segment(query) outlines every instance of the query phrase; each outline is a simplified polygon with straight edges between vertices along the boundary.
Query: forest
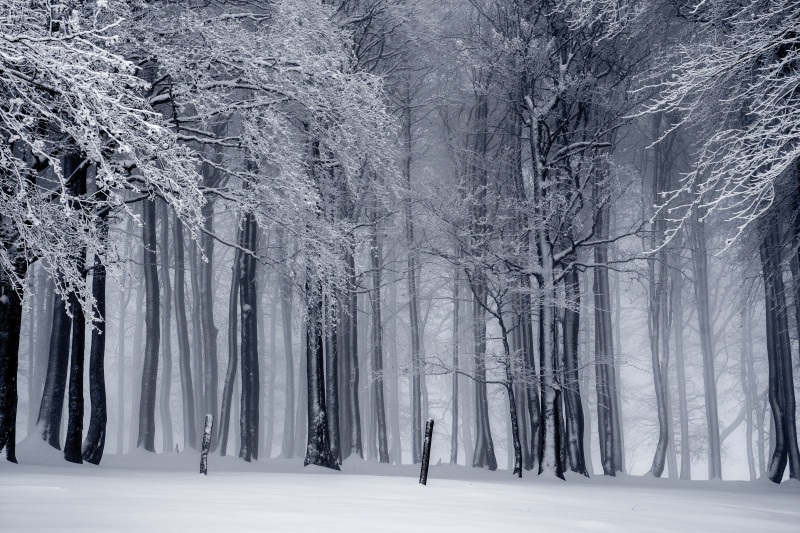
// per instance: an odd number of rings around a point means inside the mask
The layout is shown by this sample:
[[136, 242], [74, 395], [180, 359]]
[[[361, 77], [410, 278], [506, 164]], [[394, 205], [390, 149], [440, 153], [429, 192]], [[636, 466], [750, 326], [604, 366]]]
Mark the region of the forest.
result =
[[213, 417], [209, 470], [222, 455], [249, 463], [281, 459], [337, 470], [354, 459], [397, 467], [421, 463], [426, 420], [435, 420], [432, 462], [575, 484], [578, 478], [635, 475], [681, 479], [800, 480], [796, 386], [800, 375], [800, 2], [785, 0], [0, 0], [0, 452], [13, 464], [23, 448], [45, 443], [71, 463], [92, 463], [134, 452], [199, 458], [206, 414]]

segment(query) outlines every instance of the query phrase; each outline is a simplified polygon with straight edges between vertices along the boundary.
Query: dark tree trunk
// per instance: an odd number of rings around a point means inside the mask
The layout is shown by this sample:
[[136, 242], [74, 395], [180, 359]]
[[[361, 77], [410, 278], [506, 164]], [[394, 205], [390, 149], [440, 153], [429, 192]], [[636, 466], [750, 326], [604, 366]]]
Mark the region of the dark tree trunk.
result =
[[163, 201], [159, 203], [161, 207], [161, 240], [160, 244], [161, 254], [161, 273], [163, 310], [161, 314], [161, 329], [163, 333], [161, 340], [162, 365], [163, 371], [161, 383], [160, 408], [162, 431], [163, 452], [172, 452], [174, 448], [173, 443], [173, 430], [170, 407], [172, 376], [171, 316], [172, 312], [172, 293], [169, 268], [170, 249], [169, 242], [169, 205]]
[[[107, 324], [106, 319], [106, 269], [99, 256], [95, 255], [92, 277], [92, 290], [96, 305], [95, 314], [91, 336], [89, 380], [91, 409], [89, 428], [82, 449], [83, 460], [96, 465], [100, 463], [104, 451], [107, 417], [104, 365]], [[103, 219], [99, 229], [103, 243], [107, 238], [108, 226]]]
[[339, 470], [339, 466], [330, 449], [324, 374], [323, 331], [321, 322], [323, 310], [323, 304], [319, 281], [315, 281], [309, 272], [306, 284], [307, 312], [306, 356], [307, 364], [307, 421], [308, 425], [307, 444], [304, 462], [305, 467], [310, 464]]
[[[68, 422], [64, 448], [64, 456], [67, 461], [75, 463], [82, 463], [82, 447], [84, 414], [84, 396], [83, 391], [85, 352], [85, 315], [81, 299], [78, 294], [73, 292], [69, 297], [69, 302], [72, 319], [72, 333], [70, 355], [68, 401]], [[83, 157], [78, 153], [73, 153], [64, 158], [65, 175], [74, 176], [70, 192], [75, 196], [82, 197], [87, 193], [87, 166], [83, 164]], [[78, 252], [76, 265], [82, 280], [86, 279], [85, 265], [86, 261], [86, 250], [81, 248]]]
[[294, 457], [295, 437], [295, 408], [294, 365], [292, 337], [292, 290], [291, 279], [289, 275], [288, 252], [283, 228], [278, 225], [277, 232], [278, 246], [281, 260], [284, 265], [285, 271], [280, 273], [279, 285], [281, 304], [281, 317], [285, 364], [285, 402], [283, 424], [283, 436], [281, 448], [281, 457], [290, 458]]
[[241, 324], [241, 373], [242, 391], [240, 417], [241, 439], [239, 457], [247, 461], [258, 458], [259, 412], [260, 387], [259, 382], [257, 288], [255, 255], [258, 239], [258, 227], [252, 214], [248, 213], [244, 215], [242, 239], [240, 245], [251, 253], [243, 252], [241, 258], [240, 284]]
[[379, 462], [389, 464], [385, 407], [383, 369], [383, 329], [380, 291], [382, 283], [382, 249], [378, 233], [377, 213], [375, 213], [371, 236], [371, 250], [370, 250], [373, 286], [370, 296], [372, 311], [372, 375], [371, 386], [372, 406], [375, 413], [375, 423], [377, 431], [377, 439]]
[[329, 423], [329, 429], [331, 453], [337, 464], [341, 464], [342, 458], [339, 418], [338, 361], [339, 344], [338, 339], [338, 325], [337, 321], [338, 315], [336, 306], [326, 301], [325, 310], [327, 314], [326, 343], [326, 377], [327, 411]]
[[460, 284], [459, 267], [455, 267], [454, 272], [453, 291], [452, 295], [453, 305], [452, 344], [452, 364], [453, 368], [452, 377], [452, 406], [451, 441], [450, 464], [455, 465], [458, 461], [459, 394], [459, 339], [460, 309], [459, 294]]
[[[617, 423], [618, 418], [615, 409], [616, 385], [614, 343], [611, 316], [611, 303], [608, 270], [601, 266], [593, 268], [594, 279], [595, 333], [595, 361], [597, 396], [598, 426], [601, 462], [604, 475], [615, 476], [617, 471], [622, 471], [622, 465], [617, 462], [621, 452], [617, 449], [620, 429]], [[594, 257], [596, 265], [605, 265], [608, 261], [608, 249], [606, 244], [600, 244], [594, 247]], [[608, 216], [605, 209], [597, 216], [601, 222], [597, 225], [605, 231]], [[604, 238], [606, 231], [599, 232], [598, 238]], [[603, 192], [597, 191], [595, 197], [600, 196]]]
[[[203, 207], [204, 223], [205, 231], [201, 238], [201, 246], [208, 261], [200, 261], [199, 297], [202, 328], [203, 360], [204, 373], [203, 377], [204, 385], [204, 411], [213, 415], [218, 419], [217, 397], [218, 381], [217, 356], [217, 335], [218, 331], [215, 325], [213, 311], [214, 307], [213, 294], [213, 272], [214, 240], [211, 236], [214, 230], [213, 226], [214, 208], [213, 202], [208, 202]], [[212, 450], [215, 450], [221, 433], [217, 430], [212, 437]]]
[[[8, 461], [16, 463], [15, 447], [16, 437], [16, 417], [18, 396], [17, 385], [18, 357], [22, 318], [22, 301], [10, 277], [4, 270], [0, 269], [0, 453], [5, 452]], [[22, 261], [17, 261], [15, 265], [17, 267], [16, 276], [23, 279], [28, 266]], [[0, 213], [0, 225], [7, 224]], [[6, 235], [3, 235], [3, 245], [7, 245]], [[55, 428], [59, 427], [61, 420], [57, 420]], [[54, 435], [58, 444], [58, 432]], [[63, 387], [61, 393], [63, 399]]]
[[472, 466], [480, 468], [487, 468], [493, 471], [497, 469], [497, 465], [490, 425], [488, 407], [487, 379], [485, 362], [486, 350], [486, 318], [485, 309], [487, 305], [487, 293], [484, 281], [482, 277], [478, 280], [473, 280], [471, 284], [473, 293], [473, 318], [475, 357], [475, 396], [476, 418], [476, 441]]
[[[226, 455], [230, 426], [230, 418], [234, 387], [236, 379], [237, 369], [239, 363], [238, 356], [239, 349], [238, 340], [238, 314], [242, 256], [242, 249], [236, 249], [234, 253], [229, 301], [228, 326], [228, 364], [223, 388], [219, 427], [219, 441], [220, 455]], [[242, 243], [242, 226], [238, 228], [237, 243]]]
[[347, 363], [349, 364], [348, 411], [350, 434], [350, 451], [347, 455], [354, 454], [363, 458], [360, 405], [359, 400], [359, 382], [360, 378], [358, 340], [358, 303], [357, 282], [355, 266], [355, 255], [354, 244], [351, 240], [348, 244], [346, 255], [348, 277], [347, 288], [347, 308], [349, 329], [348, 336], [348, 354]]
[[[72, 316], [72, 331], [70, 355], [68, 401], [68, 419], [67, 430], [64, 447], [64, 456], [67, 461], [75, 463], [82, 463], [82, 449], [84, 406], [83, 383], [84, 379], [85, 343], [85, 314], [80, 300], [77, 294], [73, 293], [70, 296], [70, 309]], [[82, 250], [77, 266], [83, 270], [85, 261], [85, 251]]]
[[588, 477], [588, 473], [586, 469], [583, 444], [584, 440], [584, 417], [580, 391], [578, 352], [580, 310], [580, 292], [579, 275], [576, 269], [570, 268], [565, 275], [565, 291], [567, 306], [564, 312], [564, 333], [563, 337], [564, 353], [564, 378], [563, 397], [565, 409], [565, 418], [566, 440], [570, 470]]
[[183, 223], [175, 216], [173, 225], [174, 233], [175, 275], [175, 312], [179, 357], [179, 364], [181, 385], [183, 420], [184, 442], [184, 448], [197, 449], [197, 440], [195, 406], [195, 399], [191, 368], [191, 355], [187, 320], [186, 313], [184, 245]]
[[798, 445], [795, 412], [795, 402], [790, 343], [785, 291], [780, 262], [781, 234], [778, 219], [773, 219], [768, 222], [765, 236], [760, 247], [760, 253], [764, 282], [766, 305], [767, 349], [769, 371], [768, 394], [774, 432], [774, 439], [771, 456], [767, 469], [768, 478], [777, 484], [781, 481], [788, 461], [790, 468], [790, 478], [800, 479], [800, 455]]
[[[205, 382], [204, 378], [203, 339], [201, 312], [200, 285], [200, 271], [202, 262], [199, 248], [193, 239], [189, 241], [190, 277], [192, 300], [192, 311], [190, 316], [192, 325], [192, 341], [190, 354], [192, 362], [192, 379], [194, 398], [194, 409], [197, 417], [202, 416], [205, 408], [204, 391]], [[196, 444], [198, 448], [203, 435], [198, 432]]]
[[155, 452], [154, 444], [155, 438], [155, 410], [158, 370], [158, 358], [160, 338], [160, 320], [158, 267], [156, 249], [157, 244], [156, 231], [155, 202], [151, 200], [143, 200], [142, 230], [144, 249], [143, 257], [145, 286], [145, 344], [141, 386], [141, 394], [139, 410], [139, 428], [137, 446], [151, 452]]
[[54, 294], [52, 327], [49, 345], [47, 371], [42, 396], [37, 425], [39, 433], [44, 441], [57, 449], [61, 450], [60, 437], [61, 421], [69, 362], [69, 346], [71, 326], [71, 320], [67, 312], [66, 304], [58, 293]]

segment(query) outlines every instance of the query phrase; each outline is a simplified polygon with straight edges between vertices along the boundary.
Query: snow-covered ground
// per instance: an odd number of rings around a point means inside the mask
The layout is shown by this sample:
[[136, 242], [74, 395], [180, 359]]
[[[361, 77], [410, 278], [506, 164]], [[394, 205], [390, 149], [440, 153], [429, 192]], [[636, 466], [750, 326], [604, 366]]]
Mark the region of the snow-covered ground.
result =
[[123, 456], [106, 455], [101, 466], [66, 464], [59, 455], [30, 442], [20, 444], [19, 466], [0, 461], [0, 533], [29, 532], [198, 532], [381, 532], [385, 531], [434, 532], [500, 531], [573, 532], [587, 531], [762, 532], [800, 532], [800, 483], [790, 482], [778, 486], [768, 482], [685, 482], [632, 477], [586, 479], [569, 475], [567, 482], [527, 476], [519, 481], [504, 471], [494, 473], [446, 465], [432, 465], [427, 486], [417, 484], [418, 469], [410, 466], [390, 467], [348, 459], [341, 473], [313, 467], [303, 468], [301, 460], [273, 460], [249, 464], [232, 457], [209, 456], [209, 476], [198, 475], [199, 454], [189, 453], [158, 455], [139, 453]]

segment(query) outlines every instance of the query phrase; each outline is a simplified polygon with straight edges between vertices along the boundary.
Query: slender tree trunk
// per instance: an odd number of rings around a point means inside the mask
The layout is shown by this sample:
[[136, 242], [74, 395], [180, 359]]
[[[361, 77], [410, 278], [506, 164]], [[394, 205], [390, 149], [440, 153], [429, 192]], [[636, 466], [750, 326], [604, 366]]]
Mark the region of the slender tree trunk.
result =
[[[0, 453], [5, 452], [8, 461], [16, 463], [15, 447], [16, 439], [16, 419], [18, 395], [17, 386], [17, 379], [19, 346], [22, 323], [22, 300], [18, 291], [14, 288], [11, 278], [4, 270], [0, 268]], [[0, 213], [0, 242], [7, 243], [9, 238], [7, 227], [8, 223]], [[27, 264], [20, 257], [14, 263], [17, 277], [25, 278]], [[57, 422], [56, 428], [60, 427]], [[56, 432], [56, 443], [58, 437]]]
[[250, 251], [250, 254], [242, 253], [240, 277], [241, 333], [241, 371], [242, 391], [240, 420], [242, 440], [238, 456], [246, 461], [258, 458], [258, 419], [260, 394], [259, 388], [258, 333], [256, 262], [255, 255], [258, 239], [258, 227], [252, 213], [245, 213], [241, 246]]
[[172, 312], [172, 293], [169, 268], [170, 251], [169, 240], [169, 208], [166, 202], [161, 201], [161, 208], [161, 278], [163, 289], [162, 299], [163, 303], [163, 311], [161, 315], [161, 328], [163, 332], [161, 341], [162, 365], [163, 370], [161, 383], [160, 410], [162, 429], [162, 446], [163, 452], [170, 452], [174, 451], [173, 440], [173, 431], [170, 405], [172, 374], [171, 316]]
[[721, 445], [719, 433], [719, 428], [716, 383], [716, 377], [714, 367], [714, 351], [712, 341], [712, 330], [708, 283], [707, 255], [704, 223], [696, 212], [693, 216], [691, 232], [692, 246], [691, 244], [695, 294], [698, 308], [698, 316], [702, 356], [703, 354], [703, 375], [709, 445], [709, 479], [721, 479]]
[[[189, 241], [190, 259], [191, 266], [190, 271], [190, 279], [192, 294], [192, 310], [191, 314], [192, 328], [192, 342], [190, 354], [193, 362], [192, 366], [193, 376], [192, 374], [195, 411], [197, 419], [204, 419], [204, 412], [206, 407], [204, 398], [205, 392], [204, 368], [205, 364], [203, 357], [203, 338], [201, 314], [200, 281], [200, 270], [202, 262], [197, 244], [193, 239]], [[195, 444], [198, 448], [203, 437], [199, 430], [196, 436], [197, 440]]]
[[[269, 354], [266, 359], [269, 361], [269, 366], [265, 369], [264, 376], [265, 383], [267, 384], [267, 393], [265, 399], [267, 405], [266, 418], [265, 422], [266, 426], [264, 457], [269, 460], [272, 456], [276, 412], [275, 405], [275, 380], [277, 368], [277, 341], [276, 337], [277, 327], [277, 320], [278, 298], [274, 294], [271, 298], [270, 315], [270, 337]], [[265, 291], [262, 284], [259, 288], [262, 295]], [[263, 335], [258, 336], [263, 340]], [[259, 278], [263, 279], [263, 275]]]
[[745, 397], [745, 406], [746, 412], [745, 421], [746, 425], [745, 432], [747, 461], [750, 481], [756, 480], [757, 476], [753, 451], [753, 416], [754, 402], [751, 396], [750, 391], [747, 360], [750, 356], [751, 330], [750, 312], [747, 292], [742, 291], [740, 299], [741, 335], [740, 364], [740, 378]]
[[381, 302], [382, 268], [382, 249], [378, 233], [377, 211], [374, 216], [371, 235], [371, 247], [370, 251], [373, 287], [370, 296], [372, 311], [372, 329], [371, 333], [372, 343], [372, 373], [371, 388], [372, 404], [375, 414], [375, 423], [377, 430], [378, 456], [381, 463], [389, 463], [384, 392], [383, 363], [383, 328]]
[[139, 411], [139, 429], [137, 447], [141, 447], [150, 452], [155, 452], [155, 413], [160, 335], [159, 281], [158, 276], [156, 250], [157, 241], [156, 234], [155, 202], [151, 200], [143, 200], [143, 227], [142, 231], [144, 247], [143, 257], [146, 301], [145, 306], [145, 324], [146, 328], [144, 361], [143, 366], [141, 385], [141, 395]]
[[131, 404], [131, 414], [129, 420], [130, 427], [129, 434], [129, 452], [137, 448], [139, 411], [141, 396], [141, 388], [143, 353], [143, 336], [145, 309], [145, 291], [141, 283], [141, 278], [139, 278], [135, 304], [135, 318], [133, 348], [133, 357], [131, 377], [130, 383], [132, 399]]
[[339, 417], [339, 395], [338, 386], [339, 382], [338, 367], [339, 344], [338, 339], [338, 332], [339, 326], [337, 322], [338, 314], [337, 305], [326, 302], [325, 308], [328, 327], [326, 331], [326, 377], [327, 410], [328, 416], [331, 453], [337, 464], [341, 464], [342, 459]]
[[[200, 261], [199, 298], [203, 340], [203, 354], [204, 410], [206, 414], [211, 414], [218, 420], [218, 406], [217, 402], [218, 376], [217, 329], [214, 322], [213, 280], [214, 265], [213, 261], [214, 253], [214, 240], [211, 236], [214, 231], [213, 223], [214, 217], [214, 202], [207, 202], [203, 207], [204, 225], [205, 231], [201, 238], [202, 249], [207, 261]], [[212, 451], [216, 449], [221, 432], [215, 432], [212, 436]]]
[[33, 378], [33, 394], [31, 410], [34, 432], [38, 415], [36, 403], [42, 396], [48, 363], [49, 341], [52, 329], [53, 307], [54, 300], [51, 296], [55, 291], [55, 286], [51, 277], [40, 264], [38, 269], [39, 273], [36, 290], [36, 312], [37, 334], [35, 360]]
[[120, 320], [119, 324], [117, 362], [118, 366], [117, 381], [117, 395], [118, 407], [117, 430], [117, 455], [122, 455], [124, 451], [124, 445], [126, 421], [125, 414], [125, 376], [126, 354], [126, 325], [127, 309], [130, 299], [132, 289], [129, 281], [124, 288], [124, 298], [120, 298], [119, 307], [119, 312]]
[[181, 385], [184, 441], [184, 448], [197, 449], [197, 440], [195, 404], [191, 366], [191, 354], [185, 304], [186, 300], [185, 292], [184, 236], [182, 223], [176, 215], [173, 222], [174, 236], [175, 270], [175, 313], [179, 358], [179, 365]]
[[[238, 341], [238, 315], [242, 254], [241, 249], [236, 249], [234, 253], [229, 301], [228, 326], [228, 364], [223, 389], [219, 428], [219, 443], [220, 455], [226, 455], [230, 428], [230, 415], [237, 370], [239, 346]], [[241, 234], [242, 230], [241, 225], [238, 230], [237, 243], [242, 241]]]
[[485, 283], [482, 279], [472, 281], [475, 360], [475, 395], [476, 417], [476, 441], [473, 459], [473, 467], [486, 468], [493, 471], [497, 469], [497, 464], [490, 427], [487, 388], [486, 382], [487, 378], [485, 362], [486, 350], [486, 322], [485, 309], [487, 305], [487, 295]]
[[412, 187], [411, 175], [412, 151], [412, 117], [411, 98], [409, 81], [406, 79], [404, 87], [404, 104], [402, 108], [401, 127], [403, 143], [403, 153], [402, 172], [409, 196], [404, 201], [405, 219], [405, 238], [408, 249], [407, 268], [407, 277], [409, 300], [409, 323], [411, 339], [411, 355], [412, 389], [411, 405], [412, 411], [412, 460], [415, 465], [421, 461], [423, 421], [422, 411], [421, 338], [417, 284], [417, 276], [418, 260], [415, 242], [411, 195]]
[[567, 306], [564, 311], [564, 380], [563, 395], [565, 410], [566, 439], [569, 463], [571, 470], [588, 477], [588, 473], [586, 469], [583, 444], [584, 440], [584, 418], [580, 390], [578, 352], [579, 348], [580, 314], [580, 292], [579, 273], [572, 268], [567, 271], [565, 278], [565, 294], [567, 302]]
[[[47, 370], [38, 417], [37, 426], [42, 439], [56, 449], [61, 449], [60, 438], [61, 421], [69, 362], [69, 344], [71, 328], [71, 320], [67, 312], [66, 304], [58, 293], [54, 294], [52, 326], [49, 347]], [[14, 318], [13, 314], [9, 317]]]
[[[67, 462], [82, 463], [82, 452], [81, 448], [83, 435], [84, 401], [83, 387], [85, 354], [85, 314], [77, 293], [72, 293], [69, 298], [72, 317], [72, 331], [70, 355], [68, 401], [68, 417], [67, 430], [64, 447], [64, 455]], [[81, 250], [78, 265], [80, 269], [84, 270], [85, 258], [85, 250]]]
[[286, 240], [283, 228], [279, 226], [276, 228], [278, 245], [278, 251], [285, 270], [279, 274], [279, 286], [281, 306], [281, 318], [285, 364], [285, 402], [283, 422], [283, 436], [281, 448], [281, 457], [288, 459], [294, 457], [295, 437], [295, 409], [294, 364], [292, 340], [292, 290], [291, 279], [289, 275], [288, 254]]
[[451, 443], [450, 464], [455, 465], [458, 463], [458, 443], [459, 411], [459, 340], [460, 305], [459, 298], [460, 276], [460, 271], [457, 265], [454, 270], [453, 293], [452, 292], [453, 308], [452, 343], [452, 364], [453, 368], [452, 379], [452, 404]]
[[672, 302], [674, 329], [674, 347], [677, 378], [681, 443], [680, 478], [687, 480], [691, 479], [691, 460], [689, 444], [689, 423], [683, 343], [683, 309], [682, 290], [683, 274], [676, 264], [671, 273], [673, 295], [671, 300]]
[[349, 387], [348, 394], [350, 441], [350, 454], [355, 454], [359, 457], [363, 457], [361, 430], [361, 417], [359, 401], [359, 374], [358, 341], [358, 319], [357, 284], [354, 253], [354, 243], [350, 242], [348, 246], [346, 257], [348, 274], [348, 297], [349, 329], [348, 335], [349, 345]]
[[512, 356], [509, 341], [508, 331], [502, 316], [502, 307], [498, 304], [496, 312], [496, 317], [500, 326], [504, 351], [505, 381], [505, 387], [508, 395], [511, 435], [511, 440], [513, 448], [513, 473], [511, 474], [521, 478], [523, 467], [522, 449], [520, 437], [519, 423], [514, 392], [514, 376], [512, 370]]
[[[92, 290], [96, 305], [91, 336], [89, 382], [90, 382], [90, 400], [91, 404], [89, 428], [82, 449], [82, 456], [85, 461], [95, 465], [99, 464], [103, 456], [106, 433], [107, 416], [105, 378], [104, 367], [107, 332], [106, 309], [106, 269], [99, 256], [95, 255], [92, 276]], [[108, 227], [104, 219], [100, 223], [101, 240], [104, 244], [107, 239]]]

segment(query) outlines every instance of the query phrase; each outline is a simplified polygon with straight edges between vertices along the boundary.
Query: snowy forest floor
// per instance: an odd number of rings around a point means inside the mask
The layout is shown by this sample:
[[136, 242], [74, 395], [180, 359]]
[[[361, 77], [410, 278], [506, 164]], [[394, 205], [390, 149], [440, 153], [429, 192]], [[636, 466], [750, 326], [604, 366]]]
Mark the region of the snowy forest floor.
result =
[[527, 475], [520, 481], [504, 471], [492, 472], [448, 465], [431, 465], [428, 486], [418, 485], [418, 467], [394, 467], [354, 460], [346, 461], [341, 473], [315, 467], [302, 468], [302, 459], [261, 461], [248, 464], [234, 457], [209, 456], [209, 476], [198, 475], [199, 453], [157, 455], [141, 452], [123, 456], [106, 454], [101, 466], [66, 464], [59, 453], [29, 441], [19, 444], [19, 466], [0, 460], [0, 530], [4, 533], [29, 532], [185, 532], [207, 533], [264, 531], [275, 532], [346, 532], [420, 531], [431, 532], [508, 531], [566, 532], [599, 531], [797, 532], [800, 521], [800, 483], [740, 482], [683, 481], [624, 476], [613, 479], [599, 476], [589, 479], [569, 474], [567, 482]]

